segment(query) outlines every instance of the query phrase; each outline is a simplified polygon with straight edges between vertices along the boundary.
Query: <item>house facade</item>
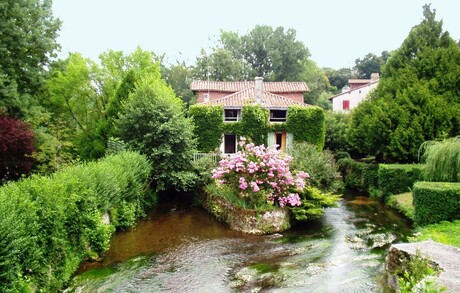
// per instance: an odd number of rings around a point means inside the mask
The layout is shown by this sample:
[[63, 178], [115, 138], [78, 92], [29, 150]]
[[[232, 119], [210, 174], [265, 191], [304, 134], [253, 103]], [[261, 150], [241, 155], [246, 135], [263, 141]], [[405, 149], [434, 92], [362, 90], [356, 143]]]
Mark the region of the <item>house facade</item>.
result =
[[[309, 91], [307, 84], [303, 82], [264, 82], [262, 77], [256, 77], [254, 81], [229, 82], [213, 81], [193, 81], [191, 85], [191, 90], [196, 94], [197, 100], [196, 106], [219, 106], [223, 108], [223, 115], [222, 120], [224, 124], [224, 129], [230, 129], [222, 134], [219, 152], [226, 154], [236, 153], [239, 134], [230, 127], [225, 127], [242, 121], [243, 117], [243, 109], [247, 106], [259, 106], [263, 109], [268, 112], [268, 123], [271, 127], [266, 137], [266, 143], [270, 147], [276, 144], [281, 150], [285, 151], [292, 143], [294, 139], [294, 135], [281, 126], [287, 122], [289, 108], [293, 106], [304, 107], [309, 107], [310, 105], [303, 103], [303, 97], [304, 93]], [[267, 127], [261, 122], [261, 128]]]
[[332, 102], [333, 112], [346, 112], [354, 108], [366, 98], [372, 90], [373, 90], [377, 87], [379, 80], [379, 74], [374, 72], [371, 76], [371, 79], [350, 79], [347, 86], [342, 89], [343, 92], [328, 99]]

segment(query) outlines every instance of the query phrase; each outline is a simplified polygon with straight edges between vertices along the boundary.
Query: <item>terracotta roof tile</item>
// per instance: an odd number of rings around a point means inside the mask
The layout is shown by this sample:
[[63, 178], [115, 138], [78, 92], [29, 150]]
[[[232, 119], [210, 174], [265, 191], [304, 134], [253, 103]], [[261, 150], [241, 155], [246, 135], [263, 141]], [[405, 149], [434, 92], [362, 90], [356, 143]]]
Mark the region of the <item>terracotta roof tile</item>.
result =
[[[252, 104], [256, 104], [255, 97], [255, 92], [253, 87], [241, 91], [218, 99], [200, 103], [202, 105], [221, 105], [228, 108], [239, 108], [245, 105]], [[311, 105], [291, 100], [279, 95], [274, 94], [266, 91], [262, 91], [261, 102], [262, 107], [266, 108], [279, 109], [283, 109], [287, 108], [292, 105], [310, 106]]]
[[[191, 86], [191, 91], [204, 91], [206, 90], [222, 92], [238, 92], [250, 88], [254, 87], [255, 81], [239, 81], [233, 82], [211, 81], [193, 80]], [[306, 92], [310, 90], [305, 82], [263, 82], [264, 91], [276, 93], [301, 92]]]

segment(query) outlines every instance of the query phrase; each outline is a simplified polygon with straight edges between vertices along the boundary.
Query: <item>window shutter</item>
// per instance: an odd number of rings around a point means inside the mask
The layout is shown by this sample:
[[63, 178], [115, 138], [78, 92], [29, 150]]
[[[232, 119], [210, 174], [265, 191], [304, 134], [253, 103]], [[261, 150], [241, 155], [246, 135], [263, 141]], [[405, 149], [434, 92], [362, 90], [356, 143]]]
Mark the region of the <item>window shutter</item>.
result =
[[274, 146], [275, 142], [275, 133], [273, 132], [269, 132], [267, 138], [267, 147], [273, 148], [272, 147]]

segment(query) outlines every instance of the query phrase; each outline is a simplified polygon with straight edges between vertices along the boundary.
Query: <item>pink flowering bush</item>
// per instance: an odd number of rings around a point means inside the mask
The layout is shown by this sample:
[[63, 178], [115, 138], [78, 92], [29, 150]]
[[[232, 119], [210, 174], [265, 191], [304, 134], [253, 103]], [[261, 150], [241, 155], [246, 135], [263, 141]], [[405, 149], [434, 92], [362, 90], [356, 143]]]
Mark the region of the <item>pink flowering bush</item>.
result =
[[307, 173], [300, 171], [293, 175], [290, 170], [289, 165], [292, 159], [290, 156], [283, 155], [275, 149], [268, 149], [264, 145], [256, 146], [252, 143], [247, 143], [243, 137], [239, 144], [240, 150], [235, 154], [220, 161], [219, 166], [212, 171], [212, 178], [216, 179], [217, 185], [225, 185], [233, 189], [237, 196], [245, 201], [251, 206], [261, 206], [265, 205], [278, 206], [282, 207], [287, 206], [292, 207], [301, 205], [301, 199], [299, 195], [306, 187], [306, 180], [309, 176]]

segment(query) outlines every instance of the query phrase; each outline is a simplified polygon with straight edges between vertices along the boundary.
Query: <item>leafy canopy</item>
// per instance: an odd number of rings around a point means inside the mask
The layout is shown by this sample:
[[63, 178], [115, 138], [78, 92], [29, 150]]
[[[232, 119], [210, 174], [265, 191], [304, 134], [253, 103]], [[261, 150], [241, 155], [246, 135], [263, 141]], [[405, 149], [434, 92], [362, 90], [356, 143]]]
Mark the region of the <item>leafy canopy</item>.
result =
[[61, 22], [52, 15], [52, 0], [2, 0], [0, 4], [0, 12], [1, 16], [0, 29], [1, 40], [0, 45], [0, 114], [6, 114], [12, 116], [24, 116], [31, 104], [35, 104], [33, 98], [40, 90], [44, 80], [45, 69], [49, 64], [51, 58], [55, 56], [55, 51], [60, 48], [56, 41], [57, 33], [60, 28]]

